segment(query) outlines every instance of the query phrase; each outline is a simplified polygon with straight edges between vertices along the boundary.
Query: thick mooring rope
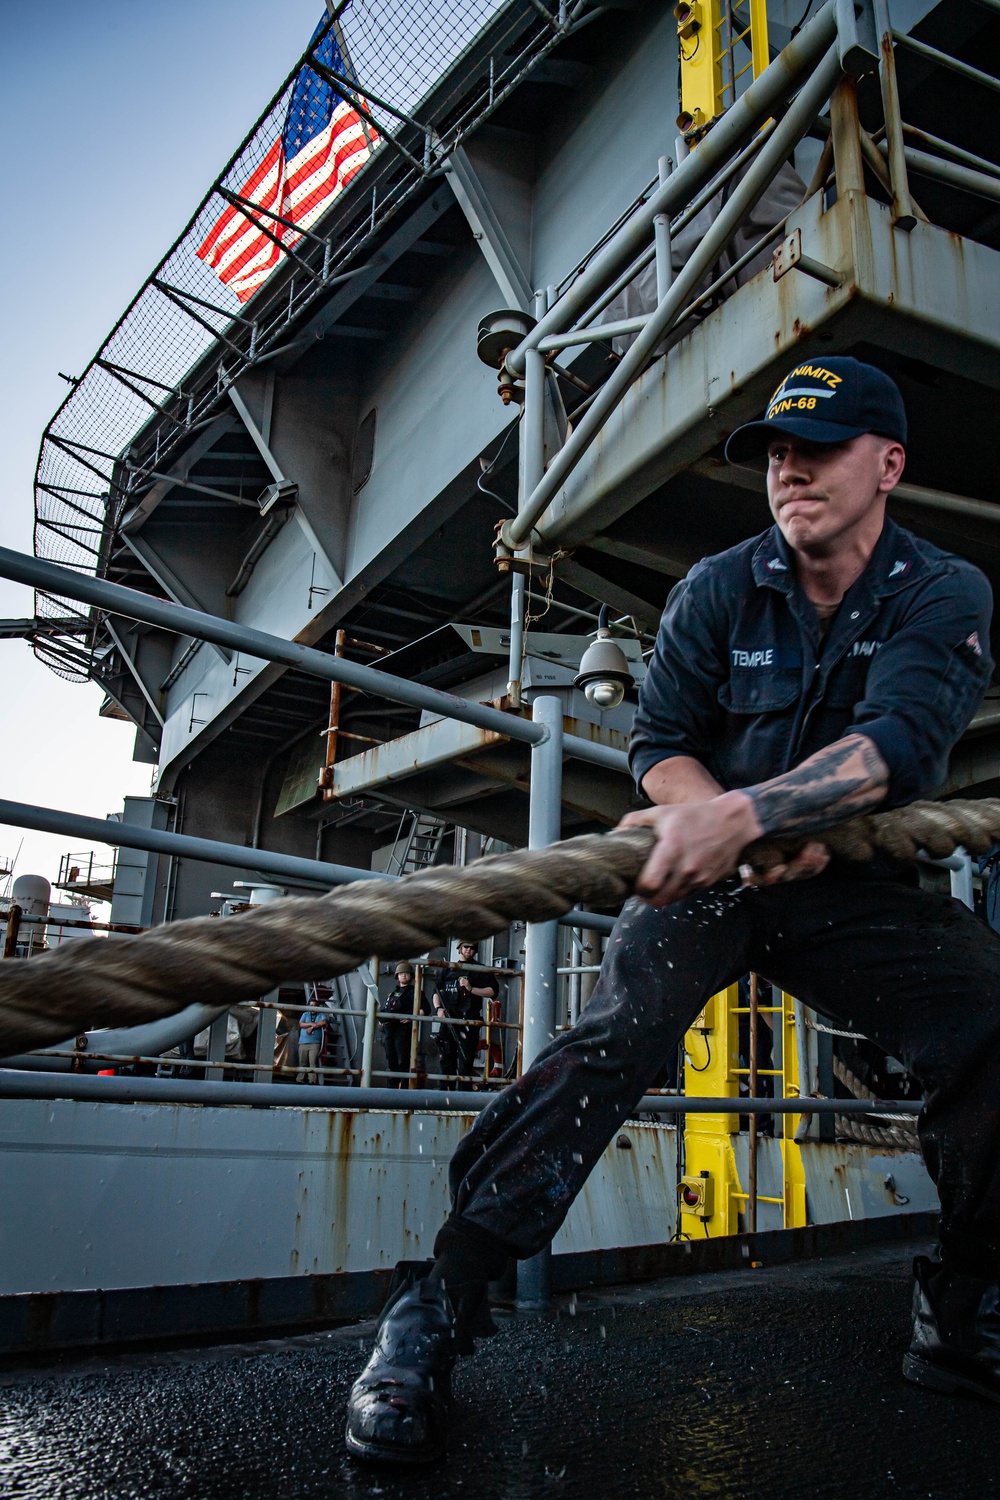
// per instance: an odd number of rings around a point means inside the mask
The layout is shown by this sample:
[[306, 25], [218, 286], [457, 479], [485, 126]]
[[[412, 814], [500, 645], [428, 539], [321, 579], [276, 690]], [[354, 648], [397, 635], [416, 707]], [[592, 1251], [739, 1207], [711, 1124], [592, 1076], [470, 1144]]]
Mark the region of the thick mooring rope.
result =
[[[913, 1151], [920, 1150], [916, 1118], [901, 1117], [891, 1122], [878, 1122], [853, 1116], [835, 1114], [834, 1119], [835, 1135], [877, 1147]], [[834, 1075], [856, 1099], [877, 1102], [877, 1096], [839, 1058], [833, 1057], [832, 1064]]]
[[[627, 828], [605, 835], [585, 835], [544, 849], [494, 856], [465, 867], [444, 866], [396, 881], [366, 881], [339, 888], [319, 898], [287, 898], [224, 920], [203, 917], [165, 924], [137, 937], [64, 946], [29, 961], [0, 964], [0, 1057], [55, 1043], [85, 1028], [134, 1025], [167, 1016], [194, 1002], [220, 1006], [255, 1000], [281, 982], [300, 983], [348, 973], [370, 957], [397, 958], [425, 952], [459, 933], [479, 940], [506, 929], [514, 919], [535, 922], [557, 919], [574, 906], [619, 906], [631, 893], [654, 839], [647, 828]], [[823, 842], [839, 857], [863, 862], [879, 851], [896, 858], [911, 858], [919, 849], [940, 858], [961, 846], [981, 854], [1000, 839], [1000, 798], [973, 802], [917, 803], [903, 809], [852, 820], [822, 834]], [[796, 844], [761, 841], [744, 851], [744, 859], [762, 871], [786, 859]]]
[[50, 1044], [86, 1027], [127, 1026], [157, 1019], [192, 1003], [226, 1005], [259, 998], [281, 982], [299, 983], [348, 973], [373, 956], [392, 959], [422, 953], [460, 934], [477, 940], [506, 929], [513, 920], [543, 921], [557, 918], [580, 901], [599, 906], [620, 904], [631, 892], [653, 838], [647, 829], [579, 837], [538, 851], [521, 851], [483, 859], [465, 867], [444, 866], [394, 881], [359, 881], [317, 898], [291, 897], [224, 919], [202, 917], [161, 925], [138, 937], [64, 946], [28, 961], [0, 964], [0, 1057]]

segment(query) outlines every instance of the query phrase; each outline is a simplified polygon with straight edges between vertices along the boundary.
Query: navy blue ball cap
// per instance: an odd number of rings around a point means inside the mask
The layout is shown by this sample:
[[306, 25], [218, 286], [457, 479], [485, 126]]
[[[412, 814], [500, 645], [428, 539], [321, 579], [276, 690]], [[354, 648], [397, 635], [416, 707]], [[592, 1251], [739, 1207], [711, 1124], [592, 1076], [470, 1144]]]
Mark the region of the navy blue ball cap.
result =
[[870, 432], [906, 444], [907, 421], [901, 393], [893, 380], [879, 368], [846, 356], [833, 356], [800, 363], [786, 376], [770, 399], [764, 419], [741, 426], [728, 439], [724, 453], [729, 462], [739, 466], [759, 459], [777, 433], [823, 444], [838, 443]]

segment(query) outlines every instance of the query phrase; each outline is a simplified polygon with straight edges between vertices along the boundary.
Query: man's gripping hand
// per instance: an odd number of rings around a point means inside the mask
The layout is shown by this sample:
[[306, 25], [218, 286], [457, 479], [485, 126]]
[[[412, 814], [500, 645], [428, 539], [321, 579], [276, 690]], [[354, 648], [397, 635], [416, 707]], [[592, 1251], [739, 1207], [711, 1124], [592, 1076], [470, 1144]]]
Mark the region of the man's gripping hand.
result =
[[[637, 882], [637, 893], [656, 907], [669, 904], [736, 872], [743, 849], [768, 833], [800, 838], [877, 806], [885, 797], [890, 776], [876, 745], [856, 732], [819, 751], [791, 771], [747, 789], [712, 794], [718, 785], [697, 762], [668, 760], [653, 768], [642, 781], [647, 794], [662, 805], [626, 816], [622, 825], [654, 827], [658, 839]], [[766, 885], [818, 875], [830, 859], [822, 843], [809, 839], [794, 857], [763, 874], [744, 872], [747, 884]]]
[[[653, 907], [665, 906], [737, 872], [743, 848], [764, 834], [749, 796], [738, 791], [724, 794], [708, 802], [689, 805], [652, 807], [626, 816], [621, 826], [652, 827], [658, 839], [636, 884], [636, 892]], [[765, 875], [744, 870], [744, 884], [763, 885], [808, 878], [821, 872], [830, 860], [824, 845], [811, 840], [788, 862], [770, 869]]]

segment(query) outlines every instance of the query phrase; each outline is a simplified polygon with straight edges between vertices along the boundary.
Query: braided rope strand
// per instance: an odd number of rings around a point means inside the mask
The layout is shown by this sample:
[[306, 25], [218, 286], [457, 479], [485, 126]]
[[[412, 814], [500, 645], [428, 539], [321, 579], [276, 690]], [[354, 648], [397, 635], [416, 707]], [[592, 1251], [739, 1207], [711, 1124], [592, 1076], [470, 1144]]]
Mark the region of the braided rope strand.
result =
[[542, 849], [494, 856], [465, 867], [441, 867], [396, 881], [354, 883], [318, 898], [290, 897], [224, 920], [202, 917], [162, 925], [138, 937], [85, 945], [68, 945], [28, 961], [0, 965], [0, 1056], [48, 1045], [86, 1027], [133, 1025], [168, 1015], [191, 1003], [228, 1005], [257, 998], [281, 982], [305, 982], [349, 972], [372, 956], [391, 958], [423, 952], [446, 941], [456, 930], [477, 940], [504, 930], [516, 919], [538, 922], [558, 918], [580, 900], [595, 906], [619, 905], [628, 897], [654, 839], [649, 829], [625, 829], [608, 836], [587, 835]]
[[[901, 1118], [890, 1123], [876, 1123], [872, 1120], [838, 1114], [833, 1117], [836, 1135], [877, 1147], [915, 1151], [919, 1150], [917, 1118]], [[877, 1097], [840, 1058], [833, 1057], [833, 1073], [856, 1099], [876, 1101]]]
[[[441, 867], [396, 881], [361, 881], [317, 898], [290, 897], [221, 921], [205, 916], [159, 926], [140, 936], [108, 942], [68, 945], [27, 961], [0, 964], [0, 1056], [49, 1045], [87, 1028], [130, 1026], [169, 1015], [195, 1002], [224, 1006], [255, 1000], [281, 982], [307, 982], [349, 972], [371, 957], [392, 958], [428, 951], [458, 931], [478, 940], [505, 930], [513, 920], [552, 921], [576, 905], [601, 908], [620, 905], [631, 893], [655, 839], [651, 829], [633, 826], [604, 835], [586, 835], [541, 849], [494, 856], [465, 867]], [[834, 856], [856, 862], [871, 859], [876, 852], [907, 860], [920, 850], [942, 858], [961, 845], [974, 854], [985, 853], [1000, 837], [1000, 798], [977, 801], [928, 802], [848, 821], [820, 835]], [[805, 840], [758, 840], [744, 851], [743, 860], [763, 872], [786, 860]]]

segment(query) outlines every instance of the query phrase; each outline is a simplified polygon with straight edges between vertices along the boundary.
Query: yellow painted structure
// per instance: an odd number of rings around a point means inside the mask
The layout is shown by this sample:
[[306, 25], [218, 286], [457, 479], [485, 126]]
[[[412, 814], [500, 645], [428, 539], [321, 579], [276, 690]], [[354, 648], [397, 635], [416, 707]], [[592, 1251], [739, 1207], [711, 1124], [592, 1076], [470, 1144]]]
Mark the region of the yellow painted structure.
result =
[[[733, 1140], [739, 1129], [738, 1101], [740, 1081], [749, 1071], [740, 1065], [738, 1016], [748, 1013], [740, 1004], [737, 984], [712, 997], [685, 1036], [684, 1090], [686, 1095], [734, 1099], [734, 1111], [722, 1114], [685, 1116], [684, 1175], [679, 1185], [678, 1234], [691, 1238], [715, 1237], [739, 1233], [748, 1195], [737, 1171]], [[782, 1198], [758, 1195], [758, 1202], [781, 1203], [784, 1227], [801, 1227], [808, 1222], [805, 1168], [795, 1136], [801, 1115], [777, 1117], [781, 1131]], [[760, 1007], [760, 1015], [772, 1016], [776, 1056], [781, 1065], [772, 1070], [759, 1070], [759, 1076], [773, 1076], [777, 1096], [794, 1097], [800, 1093], [795, 1000], [783, 992], [777, 1005]]]
[[[806, 1178], [801, 1149], [794, 1139], [802, 1117], [798, 1114], [783, 1116], [781, 1147], [783, 1173], [784, 1227], [799, 1227], [807, 1224]], [[782, 991], [780, 1016], [782, 1068], [781, 1072], [782, 1094], [787, 1098], [799, 1096], [801, 1092], [799, 1072], [795, 1003], [791, 996]]]
[[678, 29], [680, 56], [680, 111], [677, 122], [682, 131], [697, 133], [727, 109], [742, 91], [744, 79], [748, 82], [762, 74], [769, 61], [766, 0], [678, 0], [674, 13]]
[[[711, 1183], [712, 1214], [705, 1217], [685, 1201], [687, 1196], [683, 1182], [679, 1194], [678, 1232], [693, 1238], [714, 1237], [738, 1232], [741, 1197], [732, 1139], [740, 1126], [737, 1112], [714, 1115], [690, 1115], [685, 1117], [685, 1178], [697, 1178], [706, 1172]], [[734, 985], [712, 997], [685, 1036], [684, 1092], [689, 1095], [737, 1099], [739, 1088], [738, 1024], [732, 1010], [738, 1006], [738, 986]]]

